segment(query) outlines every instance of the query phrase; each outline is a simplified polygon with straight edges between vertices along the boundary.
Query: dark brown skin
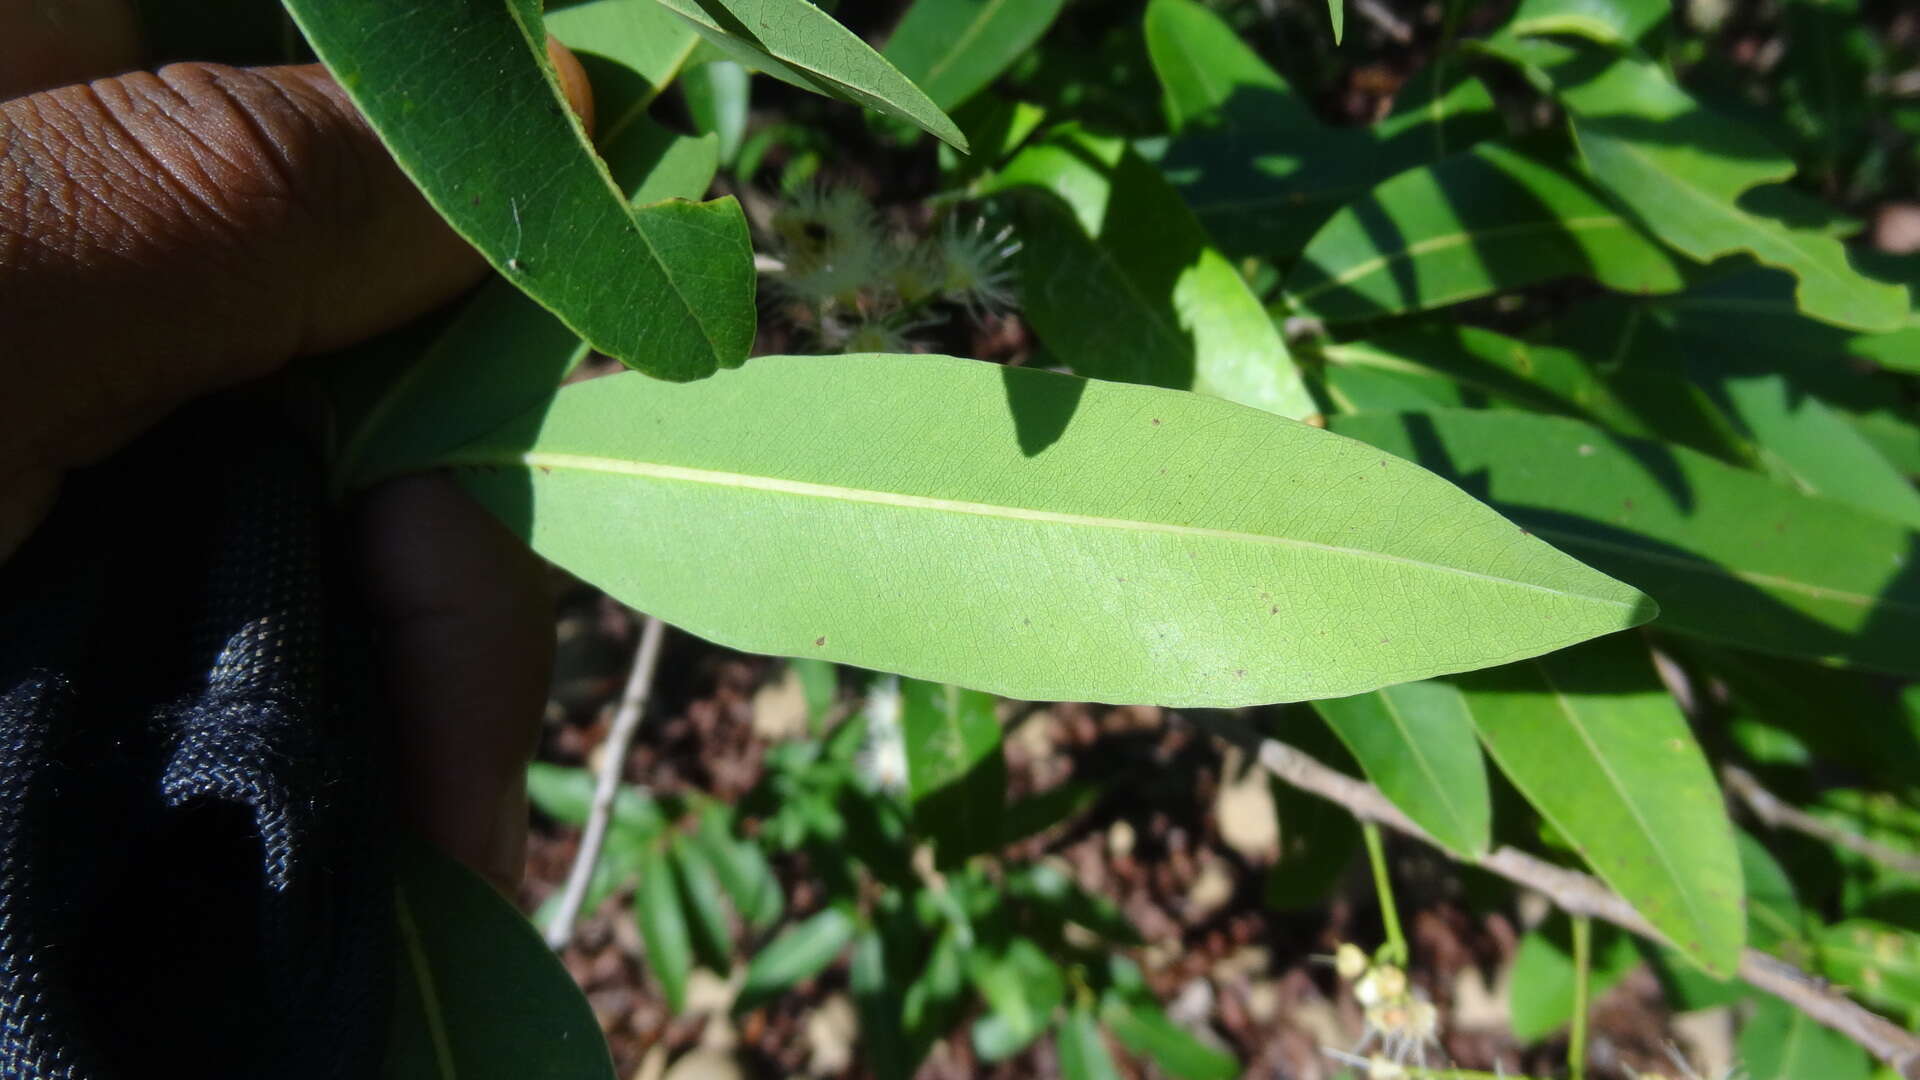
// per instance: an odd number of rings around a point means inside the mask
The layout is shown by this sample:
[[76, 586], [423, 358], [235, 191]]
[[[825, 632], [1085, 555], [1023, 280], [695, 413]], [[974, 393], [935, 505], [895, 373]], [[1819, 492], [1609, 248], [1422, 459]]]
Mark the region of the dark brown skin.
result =
[[[342, 92], [319, 66], [248, 69], [189, 63], [123, 74], [140, 62], [135, 24], [124, 0], [0, 0], [0, 561], [8, 557], [42, 519], [67, 471], [101, 460], [189, 399], [271, 376], [293, 358], [346, 346], [406, 322], [473, 285], [486, 267], [413, 190]], [[404, 812], [422, 834], [508, 892], [521, 877], [527, 818], [524, 772], [547, 691], [552, 646], [551, 607], [538, 563], [522, 544], [442, 476], [397, 479], [363, 497], [357, 512], [363, 573], [380, 634], [384, 683], [395, 720]], [[590, 118], [590, 95], [576, 61], [554, 47], [575, 110]]]

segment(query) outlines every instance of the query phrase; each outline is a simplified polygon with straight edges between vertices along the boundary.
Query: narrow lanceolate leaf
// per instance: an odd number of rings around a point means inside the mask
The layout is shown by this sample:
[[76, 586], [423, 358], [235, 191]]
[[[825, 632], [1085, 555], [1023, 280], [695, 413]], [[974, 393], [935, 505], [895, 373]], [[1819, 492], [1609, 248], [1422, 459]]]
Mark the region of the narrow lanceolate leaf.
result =
[[1920, 657], [1910, 645], [1920, 633], [1920, 586], [1914, 533], [1893, 522], [1823, 498], [1810, 496], [1676, 446], [1616, 436], [1574, 421], [1491, 411], [1440, 410], [1420, 415], [1336, 417], [1330, 427], [1455, 477], [1496, 508], [1542, 539], [1644, 590], [1661, 605], [1661, 628], [1698, 635], [1759, 651], [1920, 675]]
[[700, 378], [744, 361], [754, 333], [753, 277], [745, 218], [731, 198], [704, 204], [671, 203], [631, 210], [562, 101], [546, 60], [538, 0], [494, 0], [488, 3], [391, 5], [381, 0], [288, 0], [286, 5], [315, 49], [434, 208], [502, 274], [599, 350], [654, 376], [677, 380]]
[[1023, 309], [1044, 343], [1079, 374], [1202, 392], [1297, 419], [1317, 412], [1278, 330], [1236, 270], [1217, 249], [1158, 172], [1129, 149], [1125, 141], [1066, 126], [1020, 153], [995, 179], [992, 190], [1020, 192], [1023, 224], [1018, 264]]
[[1336, 46], [1342, 43], [1344, 27], [1344, 10], [1345, 0], [1328, 0], [1328, 6], [1334, 42]]
[[1120, 1074], [1108, 1049], [1105, 1038], [1091, 1010], [1080, 1007], [1073, 1009], [1057, 1030], [1057, 1042], [1061, 1074], [1064, 1080], [1120, 1080]]
[[737, 62], [813, 92], [839, 99], [912, 123], [959, 150], [966, 151], [967, 141], [957, 126], [926, 93], [858, 37], [809, 0], [655, 0], [689, 22], [700, 34]]
[[1502, 143], [1483, 143], [1466, 152], [1394, 177], [1337, 213], [1313, 236], [1287, 281], [1287, 293], [1298, 308], [1329, 321], [1366, 319], [1418, 311], [1562, 277], [1586, 277], [1618, 290], [1636, 293], [1671, 292], [1685, 285], [1677, 260], [1633, 221], [1608, 205], [1588, 182], [1545, 156]]
[[724, 890], [711, 862], [700, 847], [683, 834], [672, 841], [670, 853], [694, 953], [698, 961], [717, 973], [726, 974], [730, 969], [732, 937], [723, 896]]
[[888, 40], [882, 55], [916, 84], [941, 108], [951, 110], [971, 98], [1035, 45], [1063, 8], [1065, 0], [915, 0]]
[[1349, 695], [1392, 683], [1521, 658], [1645, 621], [1654, 611], [1641, 594], [1578, 564], [1423, 470], [1349, 439], [1203, 396], [929, 356], [770, 357], [721, 379], [674, 386], [621, 375], [564, 388], [549, 406], [428, 465], [454, 465], [462, 482], [541, 553], [626, 601], [718, 642], [758, 652], [810, 656], [1023, 698], [1218, 706]]
[[719, 164], [731, 166], [738, 155], [745, 138], [751, 97], [751, 75], [745, 68], [731, 60], [716, 59], [699, 64], [688, 71], [679, 82], [690, 117], [699, 131], [709, 133], [717, 137]]
[[1589, 865], [1691, 960], [1715, 975], [1733, 975], [1745, 940], [1742, 872], [1722, 799], [1705, 758], [1671, 696], [1663, 689], [1643, 645], [1632, 635], [1620, 635], [1516, 665], [1472, 673], [1459, 678], [1476, 727], [1490, 754], [1525, 797]]
[[1727, 254], [1744, 253], [1798, 278], [1797, 302], [1809, 315], [1838, 325], [1873, 331], [1899, 328], [1910, 307], [1906, 289], [1868, 279], [1852, 269], [1841, 241], [1816, 230], [1792, 228], [1744, 209], [1737, 201], [1748, 189], [1791, 176], [1793, 162], [1764, 138], [1729, 117], [1714, 114], [1694, 101], [1656, 62], [1640, 54], [1568, 47], [1558, 42], [1503, 36], [1486, 43], [1489, 51], [1545, 76], [1565, 106], [1588, 174], [1664, 241], [1702, 263]]
[[647, 967], [659, 984], [670, 1008], [677, 1014], [685, 1008], [687, 982], [693, 959], [688, 923], [670, 859], [662, 845], [649, 845], [642, 859], [638, 884], [635, 895], [635, 913], [646, 952]]
[[[589, 816], [596, 778], [586, 770], [559, 766], [542, 761], [528, 764], [527, 775], [528, 791], [532, 804], [542, 812], [569, 825], [583, 826]], [[656, 803], [642, 790], [623, 784], [615, 793], [611, 824], [615, 830], [637, 836], [649, 836], [665, 827], [666, 819]]]
[[[1427, 323], [1381, 330], [1353, 342], [1320, 346], [1329, 392], [1343, 411], [1418, 411], [1475, 404], [1493, 408], [1513, 407], [1582, 419], [1624, 434], [1655, 437], [1664, 431], [1669, 439], [1697, 430], [1707, 433], [1686, 444], [1744, 465], [1748, 459], [1731, 457], [1725, 439], [1713, 436], [1731, 427], [1709, 407], [1700, 393], [1688, 394], [1684, 373], [1661, 377], [1656, 391], [1649, 394], [1627, 380], [1618, 369], [1601, 374], [1613, 358], [1607, 342], [1574, 337], [1581, 347], [1572, 349], [1523, 340], [1481, 328]], [[1389, 376], [1404, 388], [1397, 394], [1379, 381]], [[1356, 385], [1350, 376], [1362, 373], [1376, 378]]]
[[1768, 471], [1798, 490], [1819, 495], [1889, 519], [1920, 531], [1920, 491], [1846, 421], [1842, 413], [1809, 394], [1785, 374], [1721, 369], [1718, 380], [1709, 380], [1709, 387], [1724, 397], [1730, 413], [1749, 431]]
[[1364, 696], [1316, 701], [1313, 705], [1361, 764], [1369, 779], [1402, 810], [1451, 852], [1471, 860], [1488, 851], [1491, 813], [1485, 769], [1470, 715], [1458, 689], [1445, 682], [1425, 681], [1387, 687]]
[[992, 1015], [1005, 1025], [1009, 1043], [1016, 1049], [1038, 1037], [1051, 1022], [1054, 1010], [1066, 999], [1066, 979], [1059, 965], [1032, 941], [1019, 936], [1000, 949], [979, 948], [968, 955], [968, 975], [976, 989], [992, 1009]]
[[1673, 6], [1666, 0], [1522, 0], [1505, 27], [1508, 32], [1521, 35], [1576, 34], [1604, 44], [1633, 47], [1668, 20]]
[[1845, 986], [1860, 999], [1904, 1015], [1920, 1007], [1920, 935], [1907, 928], [1865, 918], [1852, 918], [1826, 929], [1817, 940], [1820, 973]]
[[[595, 90], [597, 126], [596, 138], [603, 142], [617, 136], [621, 128], [643, 112], [647, 104], [682, 71], [700, 40], [694, 30], [678, 17], [654, 4], [623, 0], [590, 0], [546, 12], [544, 19], [546, 31], [569, 47], [587, 70]], [[605, 64], [617, 65], [622, 71], [609, 71]], [[618, 100], [608, 102], [610, 93]]]
[[932, 841], [940, 868], [961, 866], [968, 857], [1000, 847], [1006, 790], [1006, 770], [1001, 748], [1001, 732], [991, 695], [947, 685], [908, 680], [901, 684], [901, 722], [906, 744], [909, 791], [917, 833]]
[[1754, 1080], [1866, 1080], [1872, 1073], [1872, 1064], [1865, 1050], [1845, 1035], [1822, 1025], [1792, 1005], [1771, 996], [1755, 995], [1753, 1012], [1742, 1027], [1736, 1052], [1745, 1076]]
[[1322, 127], [1302, 99], [1220, 16], [1195, 0], [1152, 0], [1147, 9], [1144, 32], [1151, 61], [1160, 83], [1170, 130], [1176, 135], [1193, 128], [1238, 131], [1313, 131]]
[[598, 1023], [576, 984], [528, 923], [493, 888], [424, 842], [409, 841], [397, 863], [394, 1019], [383, 1076], [390, 1080], [473, 1080], [506, 1076], [534, 1080], [613, 1080], [614, 1070]]
[[[1569, 922], [1558, 916], [1547, 925], [1528, 933], [1520, 942], [1511, 965], [1510, 1021], [1513, 1038], [1524, 1044], [1534, 1043], [1567, 1024], [1573, 1015], [1576, 975]], [[1594, 942], [1589, 970], [1589, 1000], [1597, 1000], [1641, 963], [1642, 957], [1631, 936], [1606, 925], [1594, 926]]]
[[1241, 1075], [1240, 1063], [1232, 1056], [1204, 1043], [1172, 1021], [1149, 995], [1110, 991], [1103, 999], [1099, 1019], [1130, 1050], [1157, 1065], [1163, 1073], [1178, 1080], [1230, 1080]]
[[1342, 206], [1404, 170], [1429, 164], [1500, 133], [1503, 127], [1488, 90], [1456, 60], [1444, 58], [1410, 77], [1390, 116], [1367, 129], [1322, 127], [1276, 72], [1247, 73], [1217, 101], [1221, 127], [1190, 123], [1155, 162], [1217, 243], [1231, 257], [1253, 255], [1290, 264], [1313, 233]]
[[701, 850], [743, 921], [753, 929], [765, 929], [778, 920], [784, 908], [784, 901], [778, 881], [764, 855], [753, 842], [734, 836], [731, 830], [728, 811], [716, 805], [705, 808], [692, 840]]
[[886, 937], [877, 929], [869, 928], [860, 932], [853, 945], [848, 982], [858, 1010], [861, 1056], [877, 1080], [909, 1080], [918, 1061], [908, 1045], [902, 1022], [902, 994], [890, 970]]
[[791, 927], [763, 948], [750, 962], [735, 1007], [735, 1012], [743, 1013], [757, 1007], [779, 993], [819, 973], [833, 961], [852, 938], [856, 928], [855, 920], [838, 906], [824, 910]]

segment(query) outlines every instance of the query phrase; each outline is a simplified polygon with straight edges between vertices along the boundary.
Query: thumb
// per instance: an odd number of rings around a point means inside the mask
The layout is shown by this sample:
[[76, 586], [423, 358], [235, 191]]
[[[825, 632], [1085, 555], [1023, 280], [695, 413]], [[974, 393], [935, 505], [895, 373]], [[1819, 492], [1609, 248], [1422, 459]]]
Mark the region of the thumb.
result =
[[[8, 336], [0, 367], [0, 469], [62, 471], [105, 454], [186, 399], [269, 373], [291, 357], [338, 348], [405, 322], [469, 286], [484, 273], [484, 264], [410, 185], [337, 84], [318, 65], [254, 69], [178, 64], [0, 102], [0, 322]], [[583, 79], [562, 77], [580, 112], [591, 108]], [[554, 56], [563, 72], [578, 67], [562, 50]]]

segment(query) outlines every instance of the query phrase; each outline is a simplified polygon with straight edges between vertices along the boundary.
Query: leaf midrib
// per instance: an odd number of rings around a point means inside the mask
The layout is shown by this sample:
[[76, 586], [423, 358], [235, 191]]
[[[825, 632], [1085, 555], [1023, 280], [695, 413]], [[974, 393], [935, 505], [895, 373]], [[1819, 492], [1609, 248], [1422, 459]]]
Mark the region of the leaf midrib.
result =
[[[1568, 695], [1557, 685], [1547, 665], [1536, 661], [1533, 665], [1554, 698], [1557, 705], [1622, 803], [1627, 807], [1635, 823], [1654, 851], [1686, 910], [1687, 915], [1702, 939], [1710, 937], [1712, 922], [1702, 916], [1692, 890], [1685, 887], [1672, 858], [1643, 814], [1630, 789], [1621, 780], [1606, 757], [1601, 751]], [[1566, 832], [1561, 823], [1555, 821], [1555, 827]], [[1602, 871], [1603, 878], [1614, 876]], [[1696, 944], [1695, 948], [1705, 951], [1703, 946]]]
[[420, 932], [406, 897], [404, 888], [396, 886], [395, 899], [399, 935], [405, 947], [410, 967], [414, 974], [423, 1014], [429, 1034], [439, 1075], [445, 1080], [455, 1080], [458, 1076], [432, 971], [420, 938]]
[[[1392, 722], [1401, 735], [1404, 743], [1408, 746], [1417, 765], [1439, 797], [1448, 814], [1454, 819], [1454, 827], [1463, 835], [1471, 835], [1472, 830], [1462, 810], [1456, 805], [1447, 788], [1441, 781], [1421, 743], [1412, 736], [1401, 710], [1394, 701], [1389, 689], [1381, 689], [1378, 694]], [[1473, 845], [1462, 845], [1463, 854]]]
[[523, 466], [531, 471], [568, 470], [635, 477], [640, 479], [687, 482], [797, 496], [1050, 524], [1108, 529], [1293, 548], [1405, 566], [1631, 610], [1639, 607], [1639, 602], [1620, 601], [1383, 552], [1288, 537], [1187, 525], [1106, 517], [832, 485], [776, 477], [581, 454], [534, 451], [453, 454], [436, 464], [448, 467]]
[[957, 59], [966, 53], [967, 46], [982, 33], [982, 29], [1004, 5], [1005, 0], [990, 0], [941, 58], [931, 66], [922, 81], [931, 84]]
[[1615, 214], [1569, 218], [1557, 218], [1441, 234], [1429, 237], [1396, 250], [1353, 265], [1312, 288], [1292, 295], [1297, 302], [1304, 302], [1329, 290], [1374, 274], [1397, 262], [1463, 245], [1477, 238], [1522, 235], [1535, 232], [1580, 232], [1616, 228], [1626, 231], [1635, 231], [1625, 219]]

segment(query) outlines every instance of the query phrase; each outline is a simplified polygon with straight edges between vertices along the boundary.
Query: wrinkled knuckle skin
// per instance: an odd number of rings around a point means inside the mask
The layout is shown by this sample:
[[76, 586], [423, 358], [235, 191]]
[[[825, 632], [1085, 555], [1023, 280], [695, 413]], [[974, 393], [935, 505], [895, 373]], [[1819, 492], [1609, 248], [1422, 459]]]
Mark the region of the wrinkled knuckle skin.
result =
[[36, 417], [18, 417], [0, 402], [0, 453], [59, 466], [90, 459], [186, 398], [268, 372], [305, 348], [317, 305], [316, 269], [351, 246], [359, 225], [378, 212], [380, 173], [363, 123], [318, 68], [258, 72], [205, 64], [181, 64], [0, 102], [0, 328], [7, 336], [0, 375], [43, 387]]
[[19, 209], [5, 231], [34, 248], [17, 256], [43, 264], [55, 259], [85, 270], [119, 263], [229, 287], [271, 280], [261, 267], [285, 262], [286, 248], [328, 242], [345, 216], [371, 201], [366, 165], [357, 153], [357, 120], [314, 82], [212, 65], [181, 64], [36, 95], [8, 104], [3, 127], [8, 203]]

